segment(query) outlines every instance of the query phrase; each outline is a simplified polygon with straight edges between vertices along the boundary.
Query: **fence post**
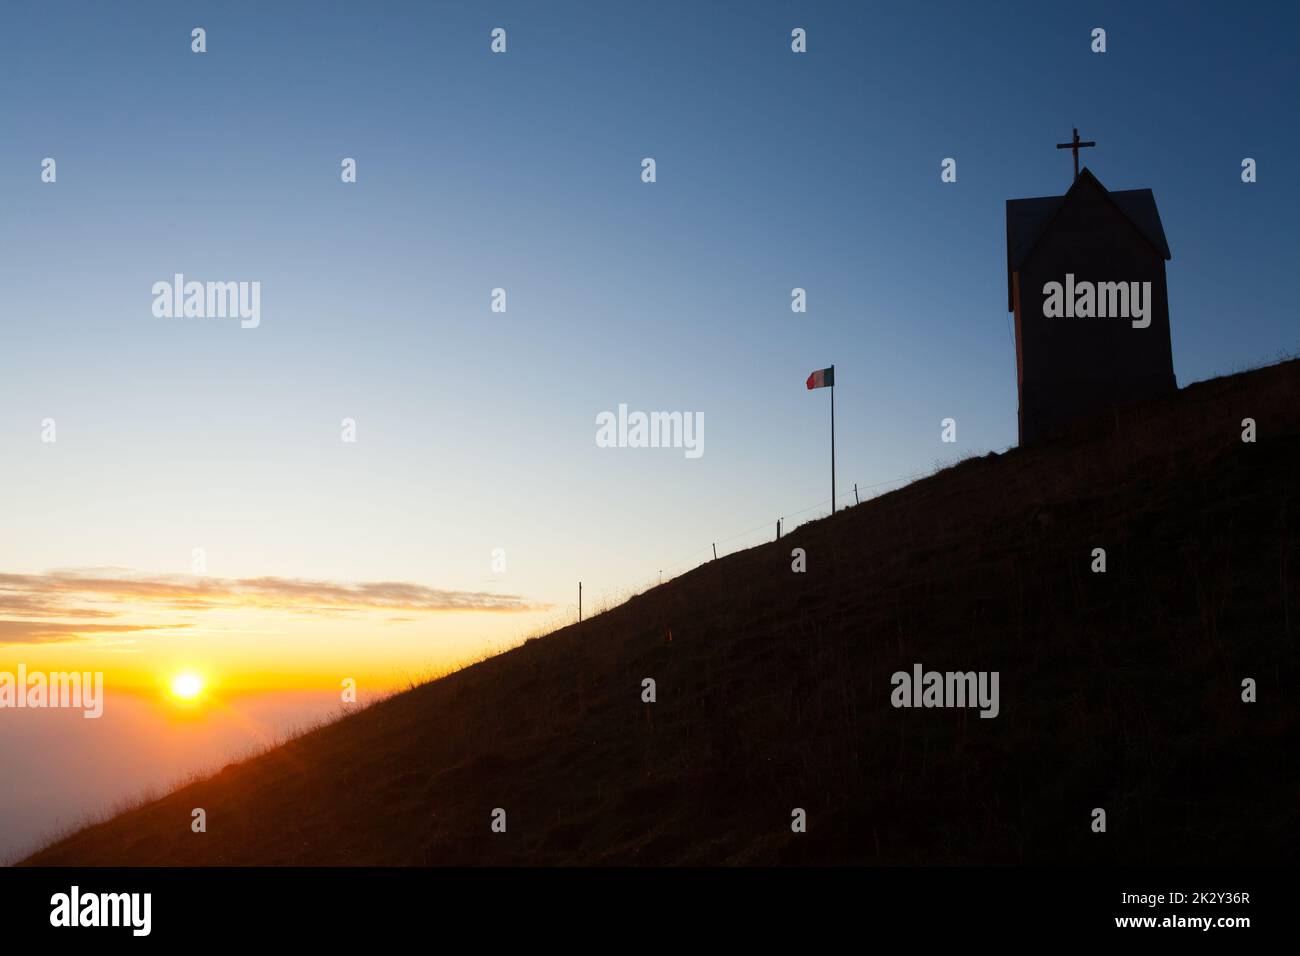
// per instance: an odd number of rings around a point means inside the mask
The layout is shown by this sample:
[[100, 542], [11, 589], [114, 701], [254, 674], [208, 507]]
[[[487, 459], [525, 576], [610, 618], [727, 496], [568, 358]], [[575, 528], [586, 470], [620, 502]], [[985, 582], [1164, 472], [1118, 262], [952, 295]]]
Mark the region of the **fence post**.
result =
[[855, 505], [860, 504], [860, 501], [858, 495], [858, 487], [856, 482], [854, 485]]
[[716, 545], [716, 543], [713, 543], [713, 556], [714, 560], [717, 560]]
[[582, 619], [582, 582], [580, 581], [578, 585], [578, 619], [580, 623]]

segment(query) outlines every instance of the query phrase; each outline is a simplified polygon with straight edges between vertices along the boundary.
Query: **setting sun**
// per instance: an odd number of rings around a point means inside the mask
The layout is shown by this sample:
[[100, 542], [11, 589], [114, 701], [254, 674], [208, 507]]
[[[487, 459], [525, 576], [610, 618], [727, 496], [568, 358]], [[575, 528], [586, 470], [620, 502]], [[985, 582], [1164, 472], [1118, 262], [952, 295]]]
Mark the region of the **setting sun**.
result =
[[171, 684], [171, 691], [174, 696], [182, 700], [195, 700], [203, 690], [203, 681], [199, 676], [192, 673], [183, 673], [175, 677]]

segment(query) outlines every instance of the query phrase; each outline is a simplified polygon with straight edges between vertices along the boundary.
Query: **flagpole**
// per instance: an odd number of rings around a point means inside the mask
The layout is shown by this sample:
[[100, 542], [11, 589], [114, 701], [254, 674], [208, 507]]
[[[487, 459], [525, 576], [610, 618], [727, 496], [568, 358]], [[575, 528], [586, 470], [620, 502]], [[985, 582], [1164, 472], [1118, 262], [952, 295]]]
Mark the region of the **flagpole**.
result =
[[831, 514], [834, 514], [836, 499], [835, 465], [834, 410], [834, 367], [832, 364], [831, 405], [831, 433], [832, 455], [832, 489]]

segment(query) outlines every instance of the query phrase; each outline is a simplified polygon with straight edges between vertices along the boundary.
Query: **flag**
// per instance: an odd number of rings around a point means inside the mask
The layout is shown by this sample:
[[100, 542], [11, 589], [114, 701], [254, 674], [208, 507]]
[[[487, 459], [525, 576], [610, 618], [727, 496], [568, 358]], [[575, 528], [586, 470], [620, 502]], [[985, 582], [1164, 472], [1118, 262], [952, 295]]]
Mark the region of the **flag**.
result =
[[812, 372], [806, 381], [806, 385], [809, 390], [821, 387], [834, 387], [834, 366], [830, 366], [832, 367]]

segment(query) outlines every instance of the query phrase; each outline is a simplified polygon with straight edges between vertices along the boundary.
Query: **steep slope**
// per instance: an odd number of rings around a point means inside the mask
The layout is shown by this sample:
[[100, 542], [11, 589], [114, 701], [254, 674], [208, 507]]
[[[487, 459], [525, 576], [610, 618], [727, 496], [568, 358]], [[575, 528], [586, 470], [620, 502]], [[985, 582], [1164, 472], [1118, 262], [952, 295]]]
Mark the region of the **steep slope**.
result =
[[[605, 613], [387, 701], [60, 842], [30, 858], [33, 864], [190, 864], [1294, 862], [1297, 858], [1296, 644], [1300, 616], [1300, 361], [1194, 385], [1161, 402], [1114, 412], [1045, 444], [972, 460], [764, 545], [714, 561]], [[1000, 715], [982, 720], [974, 710], [893, 708], [890, 675], [918, 663], [929, 669], [999, 671]], [[207, 809], [208, 833], [190, 833], [190, 808]], [[1241, 442], [1241, 420], [1258, 421], [1258, 443]], [[791, 810], [807, 810], [808, 832], [791, 833]], [[1107, 573], [1091, 573], [1092, 549], [1106, 548]], [[491, 833], [490, 813], [507, 810], [508, 832]], [[1258, 703], [1242, 702], [1241, 681], [1258, 681]], [[657, 681], [657, 703], [640, 702], [645, 677]], [[790, 570], [794, 547], [807, 550], [807, 572]], [[1090, 830], [1095, 807], [1107, 810], [1107, 833]]]

